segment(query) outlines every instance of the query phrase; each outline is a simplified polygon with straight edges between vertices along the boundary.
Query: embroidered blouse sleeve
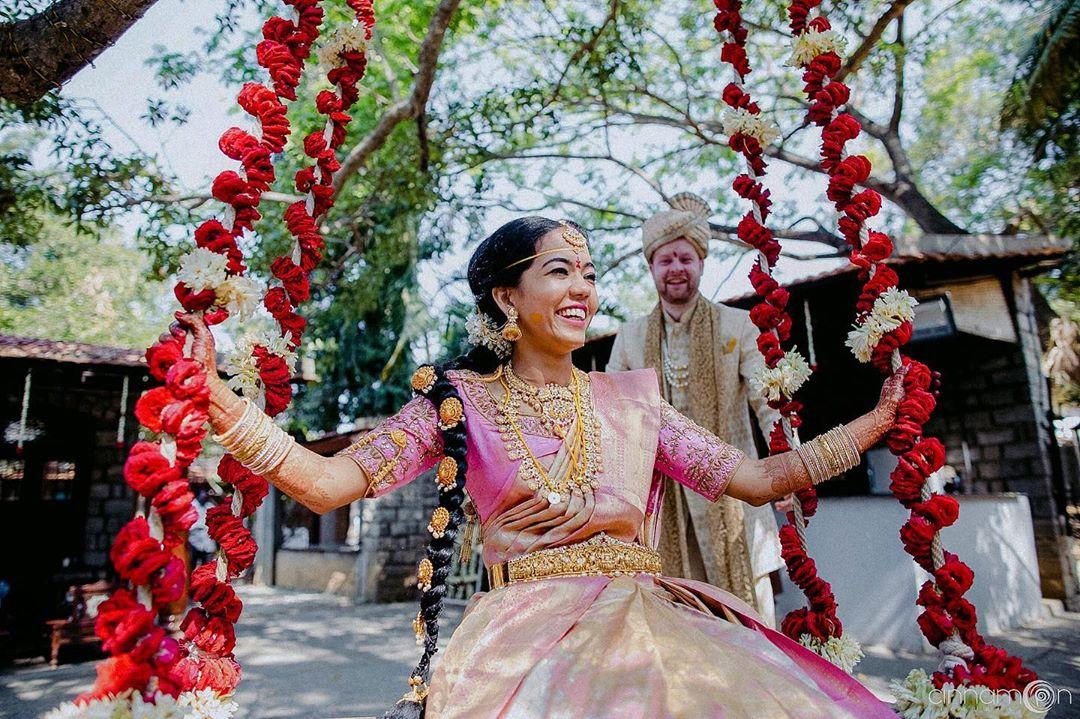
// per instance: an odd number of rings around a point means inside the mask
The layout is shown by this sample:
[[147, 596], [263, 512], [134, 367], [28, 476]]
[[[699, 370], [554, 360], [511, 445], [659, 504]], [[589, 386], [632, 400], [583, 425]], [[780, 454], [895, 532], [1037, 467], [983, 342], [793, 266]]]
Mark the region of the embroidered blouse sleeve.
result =
[[745, 454], [736, 448], [723, 442], [714, 435], [680, 413], [665, 401], [661, 400], [661, 421], [655, 469], [713, 502], [724, 493], [731, 478], [745, 458]]
[[435, 408], [427, 398], [417, 397], [408, 403], [396, 414], [386, 419], [352, 445], [338, 452], [338, 456], [348, 456], [364, 470], [372, 482], [368, 496], [380, 496], [399, 486], [403, 486], [434, 466], [442, 453], [442, 439], [438, 428]]

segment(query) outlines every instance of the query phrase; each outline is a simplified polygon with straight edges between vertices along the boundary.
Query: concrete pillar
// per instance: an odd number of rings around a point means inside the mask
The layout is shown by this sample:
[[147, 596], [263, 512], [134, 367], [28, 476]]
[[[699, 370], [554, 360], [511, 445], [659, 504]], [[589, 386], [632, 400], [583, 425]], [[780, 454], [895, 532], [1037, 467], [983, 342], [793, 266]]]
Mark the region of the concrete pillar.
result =
[[254, 514], [253, 534], [259, 549], [257, 553], [253, 570], [253, 583], [265, 586], [273, 586], [275, 582], [274, 568], [278, 539], [278, 490], [271, 485], [269, 492], [261, 505]]

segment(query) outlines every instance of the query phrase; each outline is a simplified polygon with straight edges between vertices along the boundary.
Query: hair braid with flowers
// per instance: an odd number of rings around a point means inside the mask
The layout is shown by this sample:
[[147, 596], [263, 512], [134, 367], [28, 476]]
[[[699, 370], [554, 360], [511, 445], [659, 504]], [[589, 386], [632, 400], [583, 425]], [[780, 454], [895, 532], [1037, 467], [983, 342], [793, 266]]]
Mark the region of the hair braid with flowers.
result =
[[[388, 719], [416, 719], [424, 716], [424, 700], [426, 696], [426, 684], [430, 677], [431, 658], [438, 651], [439, 621], [446, 592], [446, 581], [450, 571], [458, 530], [463, 520], [462, 506], [465, 496], [464, 486], [467, 469], [465, 423], [459, 420], [455, 425], [440, 429], [444, 455], [455, 462], [456, 468], [453, 484], [439, 493], [439, 508], [449, 513], [445, 529], [431, 538], [425, 552], [425, 558], [431, 565], [431, 578], [428, 586], [422, 588], [419, 600], [419, 618], [423, 625], [423, 653], [410, 678], [411, 690], [384, 715]], [[435, 381], [428, 391], [420, 393], [429, 399], [437, 409], [447, 400], [463, 401], [460, 394], [446, 374], [452, 362], [434, 368]]]

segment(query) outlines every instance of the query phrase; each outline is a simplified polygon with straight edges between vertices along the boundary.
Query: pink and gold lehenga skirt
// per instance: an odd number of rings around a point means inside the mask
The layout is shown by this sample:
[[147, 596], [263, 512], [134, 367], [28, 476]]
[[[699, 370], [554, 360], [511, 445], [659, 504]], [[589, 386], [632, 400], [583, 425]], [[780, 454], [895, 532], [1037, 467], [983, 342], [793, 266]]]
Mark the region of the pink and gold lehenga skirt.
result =
[[[754, 610], [733, 596], [704, 583], [659, 576], [649, 564], [624, 573], [611, 566], [570, 576], [575, 556], [552, 572], [551, 549], [534, 558], [531, 575], [519, 580], [504, 577], [504, 567], [492, 567], [497, 589], [475, 597], [436, 666], [427, 705], [430, 719], [487, 718], [605, 719], [720, 718], [768, 719], [786, 717], [842, 719], [848, 717], [896, 717], [893, 712], [850, 675], [757, 620]], [[649, 552], [646, 548], [605, 538], [582, 544], [613, 543]]]

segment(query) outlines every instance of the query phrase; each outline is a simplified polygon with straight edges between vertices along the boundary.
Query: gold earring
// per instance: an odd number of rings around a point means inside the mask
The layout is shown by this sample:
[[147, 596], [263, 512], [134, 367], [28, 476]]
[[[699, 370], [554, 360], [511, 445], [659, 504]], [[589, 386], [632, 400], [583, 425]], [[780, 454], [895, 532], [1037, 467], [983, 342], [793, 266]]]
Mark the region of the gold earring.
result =
[[514, 342], [520, 339], [522, 335], [521, 330], [517, 323], [518, 314], [515, 308], [510, 307], [507, 312], [507, 320], [501, 331], [501, 336], [506, 340], [510, 342]]

